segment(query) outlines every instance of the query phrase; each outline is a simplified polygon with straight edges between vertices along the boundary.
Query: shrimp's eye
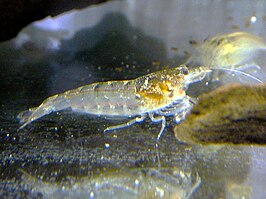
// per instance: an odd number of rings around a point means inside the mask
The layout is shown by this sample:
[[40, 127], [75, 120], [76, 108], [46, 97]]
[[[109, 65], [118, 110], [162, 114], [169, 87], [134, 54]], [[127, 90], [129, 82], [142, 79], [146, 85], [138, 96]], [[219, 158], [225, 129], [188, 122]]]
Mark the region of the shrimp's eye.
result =
[[185, 66], [183, 69], [182, 67], [181, 73], [185, 75], [188, 75], [189, 72], [187, 68]]

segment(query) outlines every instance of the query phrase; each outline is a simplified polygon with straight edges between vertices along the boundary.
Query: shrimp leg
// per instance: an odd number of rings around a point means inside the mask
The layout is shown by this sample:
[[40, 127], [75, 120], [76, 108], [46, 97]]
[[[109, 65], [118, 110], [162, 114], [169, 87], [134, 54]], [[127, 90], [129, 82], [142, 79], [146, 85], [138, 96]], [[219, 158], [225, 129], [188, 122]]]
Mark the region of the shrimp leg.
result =
[[180, 123], [181, 121], [185, 119], [187, 113], [190, 112], [191, 109], [193, 105], [197, 103], [197, 99], [193, 98], [189, 96], [187, 96], [183, 99], [182, 103], [179, 104], [180, 107], [177, 109], [180, 110], [180, 111], [174, 114], [176, 124]]
[[184, 112], [176, 113], [174, 117], [175, 117], [175, 121], [177, 125], [179, 123], [183, 120], [184, 120], [187, 113], [187, 111], [182, 111]]
[[152, 122], [161, 122], [162, 124], [160, 131], [157, 137], [157, 140], [159, 140], [162, 135], [164, 130], [166, 126], [166, 120], [164, 116], [156, 116], [155, 118], [153, 113], [149, 113], [149, 116]]
[[142, 122], [147, 116], [146, 114], [142, 114], [140, 117], [136, 117], [133, 119], [123, 124], [112, 126], [108, 127], [103, 131], [105, 132], [114, 130], [127, 127], [132, 125], [136, 123]]

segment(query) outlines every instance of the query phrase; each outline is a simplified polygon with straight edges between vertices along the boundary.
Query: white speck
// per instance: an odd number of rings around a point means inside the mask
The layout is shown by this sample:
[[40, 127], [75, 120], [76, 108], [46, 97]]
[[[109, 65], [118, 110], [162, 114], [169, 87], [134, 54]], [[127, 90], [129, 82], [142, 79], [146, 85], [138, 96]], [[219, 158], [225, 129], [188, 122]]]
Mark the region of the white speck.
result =
[[114, 138], [117, 138], [117, 135], [113, 135]]
[[123, 87], [127, 85], [128, 83], [128, 81], [124, 81]]
[[94, 192], [90, 192], [90, 198], [94, 198]]
[[251, 16], [250, 20], [253, 24], [254, 23], [257, 21], [257, 17], [255, 16]]
[[182, 178], [186, 177], [185, 176], [184, 172], [182, 171], [179, 172], [179, 173]]
[[51, 111], [52, 107], [44, 107], [43, 110], [46, 114], [47, 113]]
[[105, 148], [109, 148], [110, 147], [109, 143], [105, 143]]
[[144, 86], [147, 86], [149, 81], [147, 80], [149, 79], [145, 79], [144, 84]]
[[135, 179], [135, 183], [134, 181], [135, 185], [135, 186], [139, 186], [140, 182], [138, 179]]
[[109, 99], [105, 94], [104, 97], [104, 98]]
[[115, 108], [115, 106], [110, 104], [110, 106], [109, 104], [110, 109], [114, 110]]
[[97, 109], [100, 109], [102, 107], [99, 105], [97, 105]]
[[205, 84], [207, 87], [209, 84], [208, 80]]
[[162, 198], [164, 195], [164, 190], [159, 188], [160, 187], [156, 187], [155, 197], [156, 196], [158, 196]]

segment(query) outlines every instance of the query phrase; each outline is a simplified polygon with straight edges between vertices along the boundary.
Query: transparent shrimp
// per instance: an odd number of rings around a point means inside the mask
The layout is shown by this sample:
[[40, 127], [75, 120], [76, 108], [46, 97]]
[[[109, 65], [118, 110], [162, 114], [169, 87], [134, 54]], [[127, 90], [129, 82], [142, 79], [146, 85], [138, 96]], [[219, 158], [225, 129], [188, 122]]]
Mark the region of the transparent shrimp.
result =
[[159, 140], [166, 126], [166, 121], [165, 117], [170, 116], [174, 116], [177, 123], [184, 119], [185, 115], [190, 109], [192, 104], [188, 95], [186, 95], [186, 90], [191, 83], [201, 81], [205, 76], [205, 75], [212, 70], [202, 66], [189, 71], [185, 65], [180, 65], [182, 66], [156, 72], [131, 80], [114, 81], [100, 82], [87, 85], [52, 96], [45, 100], [43, 102], [40, 106], [30, 109], [19, 114], [18, 118], [22, 124], [21, 129], [32, 122], [52, 112], [59, 111], [70, 107], [73, 111], [106, 117], [109, 118], [121, 117], [131, 119], [126, 123], [106, 128], [105, 131], [108, 131], [127, 127], [135, 123], [142, 122], [145, 118], [149, 117], [152, 122], [161, 122], [162, 125], [157, 138]]
[[[231, 70], [245, 71], [253, 73], [258, 73], [256, 72], [262, 68], [254, 62], [254, 58], [258, 55], [259, 52], [266, 50], [266, 44], [262, 38], [245, 32], [235, 32], [228, 34], [218, 35], [206, 40], [201, 44], [195, 44], [197, 52], [190, 57], [185, 64], [201, 64], [210, 68], [233, 69]], [[223, 75], [224, 74], [217, 70], [208, 78], [214, 81], [221, 80]]]
[[203, 44], [199, 46], [199, 57], [201, 64], [209, 67], [220, 68], [240, 69], [245, 68], [253, 67], [260, 68], [256, 65], [251, 63], [253, 58], [261, 51], [266, 49], [266, 45], [262, 38], [249, 33], [243, 32], [235, 32], [233, 33], [220, 35], [212, 37], [211, 39], [205, 40]]
[[[260, 66], [259, 66], [254, 62], [254, 58], [258, 55], [259, 52], [266, 50], [266, 44], [263, 38], [257, 36], [249, 33], [243, 32], [234, 32], [229, 34], [218, 35], [206, 40], [202, 43], [196, 44], [194, 45], [197, 51], [196, 53], [189, 58], [186, 64], [192, 63], [201, 64], [208, 67], [213, 68], [222, 68], [235, 69], [245, 71], [256, 71], [260, 70]], [[219, 79], [219, 74], [214, 74], [215, 79]]]

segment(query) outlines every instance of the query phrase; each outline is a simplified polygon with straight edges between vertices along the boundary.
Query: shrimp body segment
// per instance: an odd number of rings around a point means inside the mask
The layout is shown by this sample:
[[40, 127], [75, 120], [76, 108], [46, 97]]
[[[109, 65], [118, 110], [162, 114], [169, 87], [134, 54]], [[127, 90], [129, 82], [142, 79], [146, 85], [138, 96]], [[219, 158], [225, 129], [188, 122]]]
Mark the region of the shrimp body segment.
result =
[[55, 111], [59, 111], [70, 107], [73, 111], [101, 116], [109, 118], [113, 118], [117, 117], [121, 118], [131, 118], [131, 120], [127, 123], [107, 128], [105, 131], [117, 129], [129, 126], [137, 122], [142, 122], [148, 115], [153, 122], [161, 122], [162, 126], [158, 138], [159, 139], [166, 125], [165, 116], [175, 116], [177, 122], [181, 121], [191, 106], [189, 99], [185, 92], [190, 83], [202, 80], [210, 70], [204, 67], [195, 68], [190, 73], [185, 65], [180, 65], [182, 66], [156, 72], [131, 80], [111, 81], [94, 83], [87, 85], [52, 96], [47, 99], [39, 106], [28, 110], [19, 114], [18, 117], [23, 125], [19, 128], [24, 128], [25, 126], [43, 116]]

